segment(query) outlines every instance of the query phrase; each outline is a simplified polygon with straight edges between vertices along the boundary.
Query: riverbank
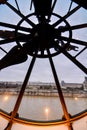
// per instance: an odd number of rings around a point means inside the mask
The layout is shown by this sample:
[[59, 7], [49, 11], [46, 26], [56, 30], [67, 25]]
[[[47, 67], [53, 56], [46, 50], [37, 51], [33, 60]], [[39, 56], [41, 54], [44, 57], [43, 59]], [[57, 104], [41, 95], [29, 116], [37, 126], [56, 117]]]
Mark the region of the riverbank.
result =
[[[45, 91], [41, 90], [43, 91], [39, 90], [41, 91], [25, 91], [24, 94], [26, 96], [44, 96], [53, 97], [57, 97], [60, 95], [56, 92], [49, 91], [43, 90]], [[81, 92], [76, 93], [72, 92], [63, 92], [64, 97], [72, 97], [70, 98], [74, 97], [78, 97], [81, 98], [79, 97], [83, 98], [87, 98], [87, 92], [85, 93], [86, 92], [80, 93]], [[0, 91], [0, 95], [18, 95], [19, 93], [19, 91]]]

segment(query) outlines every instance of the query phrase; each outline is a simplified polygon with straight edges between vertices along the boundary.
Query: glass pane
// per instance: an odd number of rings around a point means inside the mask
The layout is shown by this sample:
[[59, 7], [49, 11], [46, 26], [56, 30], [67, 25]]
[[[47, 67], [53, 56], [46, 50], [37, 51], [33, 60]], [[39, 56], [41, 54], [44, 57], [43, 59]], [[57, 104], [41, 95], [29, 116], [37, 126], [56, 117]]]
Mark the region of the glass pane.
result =
[[8, 123], [8, 121], [0, 115], [0, 129], [3, 130], [5, 129]]
[[[27, 70], [32, 58], [35, 54], [36, 50], [38, 51], [36, 57], [36, 62], [27, 85], [25, 91], [21, 104], [19, 105], [18, 112], [20, 117], [35, 120], [44, 120], [46, 121], [51, 120], [62, 119], [64, 115], [62, 105], [62, 101], [60, 101], [60, 91], [58, 95], [57, 88], [54, 81], [55, 76], [53, 77], [51, 66], [49, 63], [50, 57], [51, 56], [52, 60], [53, 60], [60, 83], [65, 101], [65, 104], [68, 112], [71, 116], [76, 114], [86, 109], [87, 109], [87, 74], [87, 41], [87, 10], [81, 7], [81, 8], [74, 2], [70, 8], [71, 0], [57, 0], [57, 2], [51, 16], [49, 16], [47, 20], [47, 16], [43, 17], [34, 15], [34, 7], [32, 4], [32, 8], [30, 11], [30, 0], [17, 0], [17, 4], [14, 0], [10, 0], [5, 4], [0, 4], [0, 63], [5, 55], [9, 54], [9, 51], [17, 45], [23, 47], [23, 54], [21, 57], [17, 57], [17, 59], [22, 57], [22, 61], [24, 54], [28, 57], [27, 61], [23, 63], [15, 65], [12, 65], [18, 53], [15, 53], [15, 55], [11, 55], [10, 61], [6, 59], [4, 65], [9, 64], [6, 68], [0, 70], [0, 109], [2, 109], [9, 113], [13, 111], [17, 100], [18, 95], [21, 89]], [[63, 125], [59, 126], [46, 127], [46, 129], [63, 129], [68, 130], [67, 126]], [[18, 129], [22, 127], [28, 129], [28, 126], [20, 125], [15, 123], [12, 128], [13, 130]], [[80, 127], [76, 124], [81, 124], [82, 129], [82, 124], [78, 121], [73, 123], [73, 127], [80, 129]], [[2, 127], [6, 126], [7, 121], [4, 122], [3, 120], [0, 116], [1, 123], [3, 121], [3, 126]], [[84, 117], [82, 120], [84, 125], [84, 130], [85, 130], [86, 126], [86, 122]], [[51, 53], [49, 57], [47, 51], [47, 47]], [[44, 129], [41, 127], [36, 127], [39, 129]], [[29, 126], [32, 129], [37, 128], [33, 127]], [[37, 45], [36, 39], [39, 43]], [[8, 63], [11, 61], [12, 59], [12, 63]]]
[[87, 128], [87, 116], [83, 118], [78, 120], [79, 121], [76, 121], [73, 123], [73, 127], [75, 130], [79, 129], [77, 130], [82, 130], [82, 129], [86, 130]]

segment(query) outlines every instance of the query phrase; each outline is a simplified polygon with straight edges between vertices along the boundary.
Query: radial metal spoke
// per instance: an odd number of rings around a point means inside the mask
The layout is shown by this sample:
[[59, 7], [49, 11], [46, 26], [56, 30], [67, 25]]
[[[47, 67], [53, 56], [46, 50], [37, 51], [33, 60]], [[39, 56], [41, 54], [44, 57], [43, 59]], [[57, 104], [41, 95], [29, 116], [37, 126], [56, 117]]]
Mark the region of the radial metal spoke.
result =
[[87, 28], [87, 23], [83, 23], [85, 24], [75, 25], [70, 27], [71, 31], [72, 30], [78, 29]]
[[73, 130], [72, 125], [70, 123], [70, 119], [68, 111], [66, 105], [63, 95], [61, 87], [59, 81], [56, 71], [52, 58], [51, 58], [49, 49], [47, 49], [47, 51], [49, 56], [49, 60], [53, 74], [54, 78], [57, 88], [60, 100], [64, 114], [64, 116], [68, 122], [67, 125], [68, 123], [68, 130]]
[[52, 13], [56, 4], [57, 0], [54, 0], [54, 2], [52, 6], [52, 10], [51, 8], [52, 12], [51, 10]]
[[82, 24], [71, 26], [70, 27], [66, 26], [60, 30], [58, 31], [63, 32], [70, 30], [74, 30], [79, 29], [87, 28], [87, 23], [83, 23], [85, 24]]
[[77, 4], [78, 4], [82, 7], [86, 9], [87, 9], [87, 2], [84, 0], [71, 0], [73, 1]]
[[55, 27], [59, 24], [65, 19], [72, 15], [73, 14], [79, 9], [82, 7], [78, 6], [76, 7], [69, 12], [69, 13], [64, 16], [59, 20], [52, 25], [54, 27]]
[[16, 38], [15, 36], [13, 37], [9, 37], [4, 40], [0, 40], [0, 45], [3, 45], [9, 43], [18, 41], [19, 42], [26, 42], [26, 41], [31, 39], [33, 37], [31, 35], [21, 34], [23, 33], [18, 33]]
[[51, 9], [50, 15], [48, 16], [48, 20], [52, 19], [51, 18], [52, 13], [56, 4], [57, 0], [54, 0], [54, 2]]
[[0, 41], [0, 45], [1, 45], [13, 42], [17, 39], [15, 38], [7, 38], [9, 39], [1, 40]]
[[[4, 22], [0, 22], [0, 26], [5, 27], [12, 29], [16, 29], [17, 27], [16, 25], [5, 23]], [[22, 27], [20, 26], [18, 29], [22, 31], [29, 32], [31, 32], [31, 29], [30, 28]]]
[[9, 39], [15, 38], [15, 37], [20, 40], [22, 39], [22, 40], [27, 38], [27, 39], [31, 38], [28, 36], [32, 36], [30, 34], [26, 35], [27, 34], [20, 33], [18, 32], [16, 37], [15, 35], [15, 31], [11, 31], [5, 30], [4, 31], [0, 30], [0, 38], [6, 39], [10, 38]]
[[31, 63], [30, 64], [26, 75], [22, 86], [18, 97], [13, 111], [11, 117], [10, 121], [5, 129], [6, 130], [11, 130], [11, 129], [13, 122], [12, 121], [14, 117], [15, 117], [17, 113], [22, 100], [26, 87], [29, 79], [34, 65], [36, 59], [35, 55], [32, 59]]
[[[25, 16], [21, 13], [14, 7], [10, 4], [11, 3], [6, 2], [6, 5], [17, 14], [22, 18], [25, 18]], [[31, 20], [27, 19], [24, 20], [31, 25], [33, 28], [35, 25]]]
[[69, 59], [79, 68], [86, 74], [87, 74], [87, 68], [83, 65], [74, 57], [68, 53], [65, 49], [58, 45], [59, 50]]
[[20, 92], [17, 100], [13, 111], [13, 115], [11, 116], [15, 116], [15, 114], [16, 114], [18, 110], [22, 99], [27, 85], [29, 79], [34, 65], [36, 58], [36, 57], [35, 55], [32, 59], [31, 64], [30, 62], [29, 69], [28, 70], [25, 78]]
[[87, 46], [87, 42], [79, 40], [73, 39], [68, 38], [63, 36], [58, 36], [58, 39], [61, 40], [68, 41], [79, 45], [86, 46]]
[[65, 51], [62, 53], [69, 59], [77, 66], [86, 74], [87, 74], [87, 68], [83, 65], [77, 60], [67, 52]]
[[15, 32], [13, 31], [1, 30], [0, 31], [0, 38], [7, 39], [9, 38], [10, 39], [15, 37]]
[[1, 47], [0, 48], [1, 50], [7, 54], [7, 51], [5, 50]]
[[18, 4], [17, 0], [15, 0], [15, 2], [19, 12], [21, 12]]
[[72, 5], [73, 1], [71, 1], [70, 4], [68, 11], [68, 14], [70, 12]]
[[73, 9], [67, 14], [63, 17], [65, 19], [72, 15], [73, 14], [81, 8], [82, 7], [78, 6]]
[[20, 39], [21, 41], [22, 37], [18, 38], [14, 37], [13, 38], [9, 38], [4, 40], [0, 40], [0, 45], [2, 45], [14, 42], [17, 40], [15, 39]]
[[87, 47], [84, 47], [79, 53], [74, 56], [75, 58], [81, 54], [81, 53], [87, 49]]

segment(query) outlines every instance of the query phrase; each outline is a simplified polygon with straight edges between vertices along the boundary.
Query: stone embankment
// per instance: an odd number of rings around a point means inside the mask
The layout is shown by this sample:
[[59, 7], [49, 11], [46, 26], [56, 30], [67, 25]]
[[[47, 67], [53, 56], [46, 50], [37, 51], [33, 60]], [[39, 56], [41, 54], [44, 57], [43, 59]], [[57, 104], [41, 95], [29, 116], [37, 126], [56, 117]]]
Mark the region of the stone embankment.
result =
[[[58, 95], [57, 90], [34, 90], [30, 89], [32, 90], [25, 90], [25, 91], [24, 95], [27, 96], [59, 96], [59, 93]], [[64, 98], [65, 97], [84, 97], [85, 98], [86, 97], [87, 99], [87, 92], [81, 91], [77, 92], [79, 91], [75, 92], [69, 91], [70, 92], [66, 91], [63, 91]], [[6, 89], [8, 90], [4, 89], [6, 90], [3, 89], [1, 91], [0, 89], [0, 94], [2, 94], [9, 95], [7, 94], [12, 95], [18, 95], [19, 94], [19, 90], [11, 89]]]

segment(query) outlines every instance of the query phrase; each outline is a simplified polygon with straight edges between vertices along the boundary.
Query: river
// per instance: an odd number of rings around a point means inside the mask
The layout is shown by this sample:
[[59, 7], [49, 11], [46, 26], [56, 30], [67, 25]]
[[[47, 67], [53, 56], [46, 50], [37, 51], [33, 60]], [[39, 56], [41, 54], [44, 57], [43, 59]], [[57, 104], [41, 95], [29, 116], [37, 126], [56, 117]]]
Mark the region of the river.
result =
[[[61, 119], [63, 115], [63, 113], [60, 101], [58, 97], [51, 97], [35, 96], [24, 96], [23, 98], [18, 112], [20, 117], [36, 120], [50, 120]], [[67, 105], [68, 112], [72, 115], [76, 114], [86, 109], [87, 109], [87, 98], [79, 98], [75, 97], [73, 98], [65, 98], [65, 101]], [[13, 110], [15, 102], [16, 102], [17, 96], [15, 95], [0, 95], [0, 108], [10, 113]]]

